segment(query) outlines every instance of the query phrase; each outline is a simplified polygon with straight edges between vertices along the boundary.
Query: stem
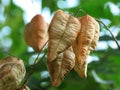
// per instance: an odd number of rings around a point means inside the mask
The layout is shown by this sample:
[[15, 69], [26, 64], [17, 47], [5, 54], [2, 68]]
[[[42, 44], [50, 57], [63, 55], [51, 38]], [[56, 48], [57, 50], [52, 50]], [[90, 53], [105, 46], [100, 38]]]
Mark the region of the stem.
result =
[[[31, 64], [30, 70], [26, 76], [26, 77], [21, 87], [23, 87], [28, 81], [30, 77], [34, 72], [34, 68]], [[40, 53], [39, 52], [35, 60], [36, 62], [39, 57]], [[35, 63], [35, 62], [34, 61], [34, 63]]]
[[0, 51], [1, 52], [9, 56], [15, 57], [19, 58], [18, 57], [8, 52], [4, 51]]
[[101, 20], [98, 19], [94, 19], [97, 21], [103, 24], [105, 28], [109, 31], [112, 36], [112, 37], [116, 43], [119, 50], [120, 50], [120, 46], [117, 40], [113, 34], [110, 30], [108, 26], [106, 24], [105, 26], [105, 22], [104, 24]]
[[74, 15], [75, 18], [77, 16], [79, 12], [81, 12], [86, 15], [87, 13], [82, 9], [80, 7]]
[[38, 54], [38, 55], [35, 60], [34, 63], [35, 64], [36, 64], [39, 56], [46, 45], [47, 45], [48, 41], [47, 41], [41, 49], [41, 50]]
[[35, 64], [34, 63], [33, 67], [37, 67], [41, 62], [42, 59], [44, 59], [46, 54], [47, 54], [47, 49], [44, 53], [44, 54], [40, 60]]
[[42, 58], [41, 59], [40, 58], [38, 62], [38, 60], [39, 56], [43, 50], [45, 46], [46, 46], [48, 41], [44, 44], [44, 45], [41, 50], [38, 54], [35, 60], [33, 65], [30, 66], [30, 69], [25, 78], [23, 82], [17, 90], [21, 90], [26, 84], [30, 78], [30, 77], [34, 72], [36, 66], [39, 65], [41, 60], [45, 57], [46, 53], [46, 51], [44, 54]]

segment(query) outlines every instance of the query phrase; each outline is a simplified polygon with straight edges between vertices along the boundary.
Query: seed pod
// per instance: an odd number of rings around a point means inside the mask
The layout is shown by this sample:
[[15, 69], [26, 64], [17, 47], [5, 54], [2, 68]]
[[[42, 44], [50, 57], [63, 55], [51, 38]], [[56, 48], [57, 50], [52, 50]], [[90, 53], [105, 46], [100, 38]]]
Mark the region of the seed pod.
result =
[[55, 87], [59, 86], [64, 78], [73, 68], [75, 64], [75, 56], [73, 52], [72, 47], [69, 48], [62, 53], [61, 53], [57, 56], [55, 60], [52, 61], [47, 63], [50, 74], [51, 82], [52, 86], [56, 86]]
[[3, 59], [0, 61], [0, 90], [15, 90], [19, 87], [18, 86], [21, 82], [24, 77], [26, 72], [23, 61], [15, 57], [7, 57]]
[[88, 15], [81, 17], [79, 20], [81, 24], [81, 28], [75, 43], [74, 42], [73, 49], [76, 56], [76, 60], [74, 70], [75, 68], [76, 73], [77, 71], [78, 73], [81, 77], [86, 77], [87, 75], [87, 58], [90, 52], [90, 51], [94, 50], [97, 44], [99, 37], [99, 25], [95, 20], [95, 19]]
[[50, 24], [49, 29], [49, 37], [48, 52], [48, 62], [50, 62], [54, 60], [57, 56], [58, 54], [63, 52], [66, 49], [71, 46], [73, 42], [74, 42], [76, 38], [78, 33], [79, 33], [80, 28], [80, 24], [78, 19], [74, 17], [69, 15], [70, 14], [67, 14], [60, 10], [58, 10], [55, 14]]
[[48, 38], [48, 26], [49, 26], [45, 21], [43, 17], [39, 14], [35, 16], [34, 16], [30, 23], [27, 24], [24, 31], [24, 38], [26, 43], [34, 49], [34, 50], [40, 52], [38, 51], [42, 51], [41, 50], [46, 42], [47, 42]]

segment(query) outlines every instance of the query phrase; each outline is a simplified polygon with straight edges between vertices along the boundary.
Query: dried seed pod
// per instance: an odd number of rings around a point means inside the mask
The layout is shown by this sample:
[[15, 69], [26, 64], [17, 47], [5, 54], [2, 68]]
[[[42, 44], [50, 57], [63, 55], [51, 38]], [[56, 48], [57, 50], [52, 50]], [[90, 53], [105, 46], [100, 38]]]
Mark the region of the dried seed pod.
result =
[[59, 86], [64, 78], [73, 68], [75, 64], [75, 53], [74, 55], [73, 50], [71, 46], [70, 48], [69, 48], [62, 53], [59, 54], [56, 58], [56, 59], [50, 62], [47, 62], [48, 67], [50, 74], [50, 75], [52, 86], [56, 86], [55, 87]]
[[23, 61], [15, 57], [7, 57], [3, 59], [0, 61], [0, 90], [15, 90], [19, 87], [18, 86], [24, 77], [26, 72]]
[[81, 77], [86, 77], [87, 75], [87, 61], [86, 61], [88, 56], [90, 52], [90, 51], [94, 50], [97, 44], [99, 37], [99, 25], [95, 19], [88, 15], [81, 17], [80, 20], [79, 20], [81, 24], [81, 28], [75, 43], [74, 42], [73, 49], [76, 56], [76, 60], [74, 69], [76, 70]]
[[58, 54], [62, 52], [69, 47], [70, 47], [76, 38], [78, 33], [79, 33], [80, 28], [80, 24], [78, 19], [74, 17], [69, 15], [70, 14], [65, 14], [63, 11], [59, 10], [55, 13], [55, 14], [50, 24], [49, 29], [49, 38], [48, 53], [48, 58], [49, 62], [53, 61], [57, 56]]
[[45, 22], [44, 18], [39, 14], [35, 16], [34, 16], [30, 23], [27, 24], [24, 31], [24, 38], [26, 43], [34, 49], [34, 50], [40, 52], [38, 51], [42, 51], [41, 50], [46, 42], [47, 42], [48, 38], [48, 29], [49, 25]]

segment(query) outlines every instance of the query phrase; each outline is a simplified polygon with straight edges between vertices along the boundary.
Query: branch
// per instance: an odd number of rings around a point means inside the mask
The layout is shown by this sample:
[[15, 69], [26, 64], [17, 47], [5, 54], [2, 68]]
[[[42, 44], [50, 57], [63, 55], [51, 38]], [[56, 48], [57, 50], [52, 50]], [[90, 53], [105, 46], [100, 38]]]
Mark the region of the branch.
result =
[[99, 22], [104, 25], [105, 28], [109, 31], [112, 36], [112, 37], [116, 43], [119, 50], [120, 50], [120, 46], [117, 40], [113, 34], [110, 30], [108, 26], [106, 24], [105, 26], [105, 22], [104, 24], [101, 20], [95, 18], [95, 20]]
[[75, 18], [77, 16], [79, 12], [82, 12], [85, 16], [87, 13], [82, 9], [80, 7], [74, 15]]
[[47, 53], [47, 49], [45, 52], [42, 58], [39, 59], [39, 56], [47, 44], [48, 40], [44, 45], [41, 50], [38, 54], [35, 60], [34, 59], [34, 64], [30, 66], [30, 70], [29, 71], [26, 75], [23, 81], [20, 85], [17, 90], [21, 90], [27, 83], [30, 78], [30, 76], [34, 73], [35, 69], [35, 67], [39, 65], [42, 59], [44, 59], [44, 58]]

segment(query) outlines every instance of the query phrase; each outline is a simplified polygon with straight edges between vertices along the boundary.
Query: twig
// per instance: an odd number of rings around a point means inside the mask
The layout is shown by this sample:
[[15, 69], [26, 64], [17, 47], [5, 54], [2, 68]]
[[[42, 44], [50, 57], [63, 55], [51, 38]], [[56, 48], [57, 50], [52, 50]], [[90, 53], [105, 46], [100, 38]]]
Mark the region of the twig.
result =
[[38, 54], [35, 60], [33, 65], [31, 65], [30, 69], [25, 78], [21, 85], [19, 86], [17, 90], [21, 90], [26, 84], [28, 81], [30, 77], [34, 72], [35, 67], [40, 64], [40, 62], [44, 57], [46, 55], [46, 51], [44, 54], [42, 58], [40, 59], [38, 60], [40, 61], [37, 61], [39, 57], [39, 56], [43, 50], [45, 46], [46, 46], [48, 41], [44, 44], [44, 45], [41, 50]]
[[0, 49], [0, 53], [6, 54], [7, 55], [11, 57], [15, 57], [19, 59], [21, 59], [19, 57], [10, 53], [6, 51], [1, 51]]
[[42, 58], [35, 64], [31, 66], [36, 67], [41, 63], [42, 62], [40, 61], [44, 59], [46, 54], [47, 54], [47, 49], [44, 53], [44, 56], [43, 54]]
[[87, 13], [82, 9], [80, 7], [74, 15], [76, 17], [77, 16], [79, 12], [81, 12], [86, 15]]
[[1, 52], [5, 54], [13, 57], [18, 57], [8, 52], [4, 51], [0, 51]]
[[103, 24], [105, 28], [109, 31], [112, 36], [112, 37], [116, 43], [119, 50], [120, 50], [120, 46], [117, 40], [113, 34], [110, 30], [108, 26], [106, 24], [105, 26], [105, 22], [104, 24], [101, 20], [95, 18], [95, 20]]

